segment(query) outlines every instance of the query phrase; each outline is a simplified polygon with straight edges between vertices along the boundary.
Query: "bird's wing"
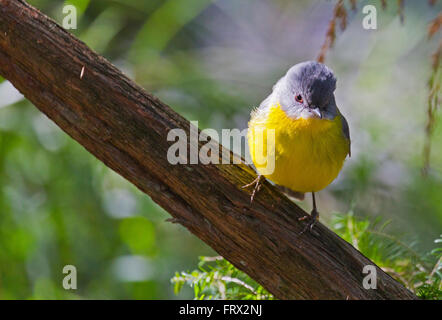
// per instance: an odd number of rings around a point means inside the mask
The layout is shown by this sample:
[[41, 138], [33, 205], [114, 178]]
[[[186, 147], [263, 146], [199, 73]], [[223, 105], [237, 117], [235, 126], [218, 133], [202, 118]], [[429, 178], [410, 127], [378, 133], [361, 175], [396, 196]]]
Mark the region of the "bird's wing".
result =
[[344, 116], [340, 113], [339, 114], [342, 124], [342, 128], [344, 136], [348, 139], [349, 145], [348, 155], [351, 157], [351, 143], [349, 127], [348, 123]]
[[252, 110], [251, 115], [251, 119], [255, 119], [266, 118], [267, 116], [268, 111], [270, 107], [271, 97], [272, 99], [272, 94], [269, 95], [269, 96], [260, 103], [259, 107], [256, 108]]
[[290, 197], [295, 198], [302, 201], [303, 200], [305, 199], [305, 193], [296, 191], [294, 191], [291, 189], [287, 187], [275, 184], [275, 188], [276, 187], [283, 193], [289, 196]]

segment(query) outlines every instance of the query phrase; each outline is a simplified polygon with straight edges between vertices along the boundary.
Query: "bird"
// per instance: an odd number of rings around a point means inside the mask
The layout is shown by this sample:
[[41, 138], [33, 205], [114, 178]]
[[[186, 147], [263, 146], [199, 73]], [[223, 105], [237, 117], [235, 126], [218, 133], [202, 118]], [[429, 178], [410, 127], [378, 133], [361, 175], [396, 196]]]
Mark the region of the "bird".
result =
[[[348, 122], [337, 107], [334, 92], [336, 88], [336, 78], [332, 70], [324, 64], [314, 61], [305, 61], [292, 66], [282, 78], [274, 85], [271, 93], [257, 108], [252, 110], [248, 127], [247, 137], [250, 155], [258, 174], [256, 179], [242, 188], [254, 187], [251, 196], [251, 204], [265, 177], [285, 192], [303, 200], [305, 193], [312, 193], [312, 210], [310, 214], [300, 218], [308, 222], [302, 232], [312, 228], [319, 219], [319, 214], [316, 204], [315, 193], [327, 187], [338, 175], [342, 168], [346, 158], [351, 155], [351, 147], [350, 134]], [[273, 163], [273, 167], [268, 165]]]

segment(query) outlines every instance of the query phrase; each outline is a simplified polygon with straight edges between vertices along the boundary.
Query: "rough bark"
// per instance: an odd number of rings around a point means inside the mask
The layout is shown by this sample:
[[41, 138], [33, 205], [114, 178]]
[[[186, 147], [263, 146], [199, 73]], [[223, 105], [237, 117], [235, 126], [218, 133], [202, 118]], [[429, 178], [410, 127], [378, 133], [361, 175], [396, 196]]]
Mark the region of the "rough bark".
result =
[[299, 236], [305, 224], [297, 219], [307, 214], [266, 182], [250, 206], [250, 190], [240, 189], [255, 178], [253, 170], [245, 164], [233, 165], [171, 165], [167, 160], [167, 151], [172, 142], [167, 141], [166, 136], [170, 129], [181, 128], [188, 132], [189, 122], [129, 79], [111, 64], [36, 9], [19, 0], [0, 0], [0, 74], [6, 78], [38, 108], [74, 139], [100, 160], [138, 187], [172, 215], [174, 221], [181, 224], [213, 248], [217, 252], [256, 280], [279, 299], [415, 299], [414, 294], [377, 267], [378, 282], [376, 291], [362, 288], [363, 267], [373, 263], [354, 248], [320, 223], [314, 227], [317, 234], [307, 232]]

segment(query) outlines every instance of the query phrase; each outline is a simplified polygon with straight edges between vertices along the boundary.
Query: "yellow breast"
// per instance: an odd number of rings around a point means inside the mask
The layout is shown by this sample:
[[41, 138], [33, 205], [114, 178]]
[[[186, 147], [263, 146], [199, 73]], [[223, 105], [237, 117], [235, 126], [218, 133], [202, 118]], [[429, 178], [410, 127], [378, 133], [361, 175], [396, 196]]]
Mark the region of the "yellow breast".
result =
[[[291, 119], [278, 105], [270, 108], [270, 111], [264, 115], [257, 114], [253, 115], [249, 123], [248, 140], [251, 157], [259, 173], [262, 174], [275, 183], [300, 192], [315, 192], [324, 188], [334, 180], [341, 169], [349, 149], [349, 142], [343, 135], [341, 120], [339, 116], [332, 120], [313, 118]], [[272, 168], [272, 160], [274, 163], [273, 170], [267, 170]]]

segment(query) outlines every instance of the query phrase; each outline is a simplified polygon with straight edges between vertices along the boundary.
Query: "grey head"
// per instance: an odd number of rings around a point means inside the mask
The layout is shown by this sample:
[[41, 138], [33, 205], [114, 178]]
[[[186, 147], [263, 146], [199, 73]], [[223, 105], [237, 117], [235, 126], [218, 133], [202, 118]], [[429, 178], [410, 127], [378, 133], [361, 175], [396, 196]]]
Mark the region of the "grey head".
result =
[[283, 111], [290, 117], [295, 119], [302, 118], [315, 118], [334, 119], [339, 113], [335, 103], [334, 92], [336, 85], [336, 79], [331, 69], [323, 64], [312, 61], [308, 61], [297, 64], [289, 69], [285, 76], [280, 79], [273, 88], [273, 92], [269, 97], [270, 103], [279, 103]]

